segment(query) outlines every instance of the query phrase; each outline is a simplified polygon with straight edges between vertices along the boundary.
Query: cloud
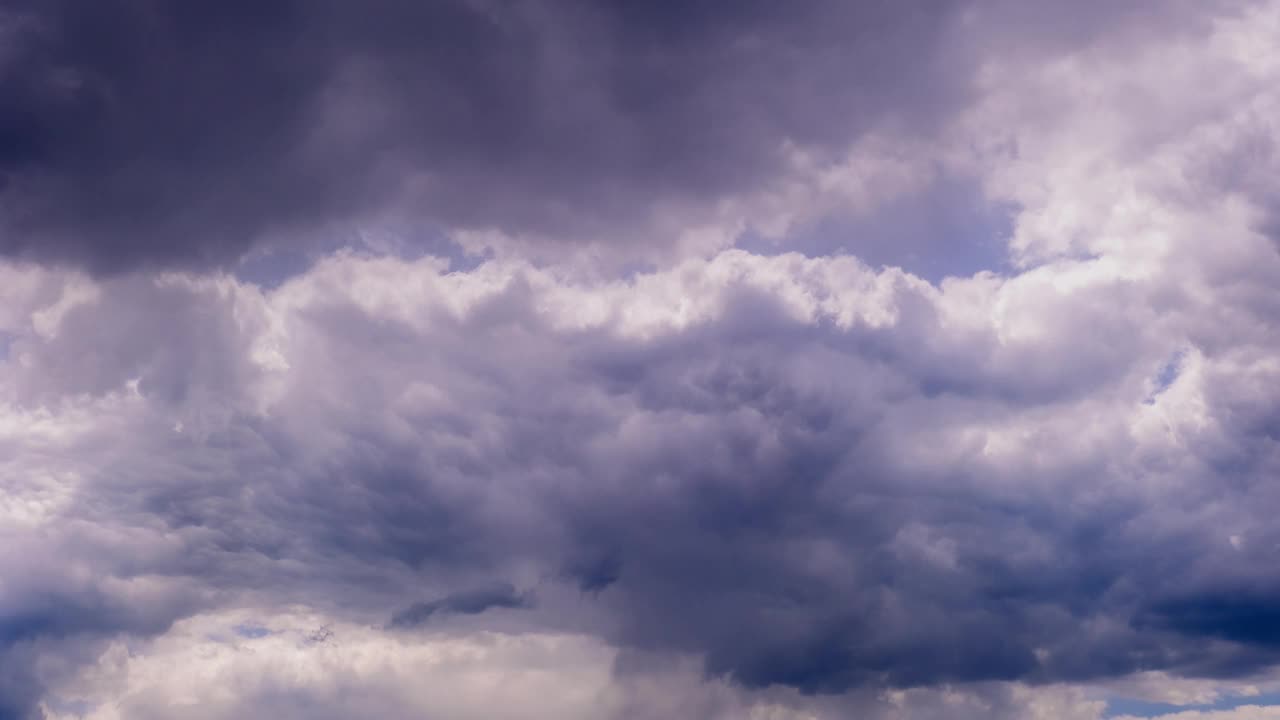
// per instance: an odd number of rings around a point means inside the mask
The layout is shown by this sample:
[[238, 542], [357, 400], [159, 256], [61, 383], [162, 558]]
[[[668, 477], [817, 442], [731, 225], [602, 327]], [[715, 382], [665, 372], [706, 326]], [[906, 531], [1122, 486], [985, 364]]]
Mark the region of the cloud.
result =
[[760, 185], [781, 167], [783, 143], [837, 149], [890, 114], [920, 119], [962, 90], [930, 55], [957, 3], [909, 12], [889, 3], [807, 3], [783, 10], [762, 2], [637, 10], [633, 3], [533, 3], [516, 8], [493, 3], [380, 1], [356, 10], [342, 3], [250, 2], [206, 3], [180, 8], [148, 1], [122, 0], [84, 8], [72, 3], [16, 3], [3, 15], [7, 41], [0, 87], [8, 112], [3, 128], [5, 254], [74, 262], [103, 272], [145, 266], [205, 267], [232, 262], [265, 235], [312, 231], [411, 203], [419, 217], [451, 227], [585, 238], [646, 220], [660, 207], [699, 206]]
[[[748, 692], [721, 682], [705, 682], [687, 657], [660, 662], [620, 652], [588, 636], [541, 633], [510, 634], [496, 633], [418, 635], [411, 643], [402, 635], [358, 625], [334, 624], [323, 644], [310, 641], [311, 628], [326, 619], [298, 611], [258, 617], [271, 631], [251, 639], [235, 635], [234, 626], [243, 616], [236, 613], [202, 614], [178, 623], [170, 632], [130, 649], [118, 643], [45, 705], [50, 720], [170, 717], [176, 711], [195, 718], [346, 717], [355, 712], [377, 717], [526, 718], [645, 720], [674, 717], [685, 718], [788, 720], [843, 717], [852, 712], [874, 720], [953, 718], [957, 712], [978, 711], [988, 718], [1096, 719], [1100, 704], [1063, 689], [987, 688], [959, 692], [913, 691], [882, 700], [869, 695], [809, 699], [782, 691]], [[615, 671], [620, 664], [630, 668], [624, 675]]]
[[[786, 188], [831, 184], [827, 166], [869, 136], [883, 132], [928, 146], [974, 98], [975, 80], [997, 50], [1020, 58], [1050, 56], [1108, 37], [1140, 38], [1158, 28], [1195, 26], [1208, 11], [1200, 3], [1169, 6], [1158, 24], [1136, 10], [1140, 3], [1078, 3], [1067, 13], [1000, 2], [897, 3], [808, 0], [784, 8], [760, 1], [637, 9], [634, 3], [526, 3], [516, 7], [491, 2], [378, 0], [355, 9], [338, 2], [205, 2], [178, 7], [149, 0], [113, 0], [88, 7], [72, 2], [10, 2], [0, 20], [6, 49], [0, 57], [0, 102], [10, 109], [0, 128], [2, 254], [78, 265], [100, 273], [146, 268], [228, 268], [254, 249], [289, 247], [318, 250], [354, 243], [368, 228], [408, 228], [408, 247], [437, 247], [437, 233], [499, 232], [524, 252], [547, 245], [598, 246], [602, 254], [659, 263], [673, 248], [710, 243], [682, 237], [705, 225], [732, 236], [770, 219], [755, 216], [763, 197], [790, 197], [782, 215], [802, 215], [813, 201]], [[882, 191], [894, 186], [894, 175], [873, 174]], [[918, 165], [939, 157], [929, 146]]]
[[[0, 504], [0, 716], [167, 717], [194, 696], [210, 719], [246, 714], [492, 717], [495, 688], [510, 689], [526, 717], [1099, 717], [1108, 688], [1172, 678], [1172, 695], [1249, 682], [1276, 666], [1274, 565], [1277, 445], [1275, 293], [1280, 257], [1267, 229], [1266, 178], [1224, 183], [1250, 134], [1265, 134], [1279, 66], [1259, 58], [1275, 8], [1264, 6], [1206, 24], [1124, 25], [1110, 44], [1087, 16], [1055, 40], [1049, 60], [1011, 46], [977, 72], [973, 94], [894, 165], [894, 136], [807, 122], [784, 109], [735, 114], [723, 147], [699, 145], [704, 102], [740, 107], [752, 78], [790, 69], [748, 63], [739, 85], [717, 86], [737, 47], [798, 48], [795, 70], [817, 63], [813, 88], [762, 87], [814, 112], [843, 108], [802, 102], [846, 56], [823, 54], [846, 28], [748, 3], [726, 17], [607, 6], [396, 6], [360, 19], [335, 6], [298, 14], [282, 3], [182, 12], [137, 3], [107, 18], [123, 37], [154, 25], [156, 47], [177, 58], [170, 68], [128, 54], [139, 43], [53, 44], [72, 29], [41, 9], [10, 13], [30, 25], [6, 61], [50, 67], [91, 49], [112, 92], [190, 100], [173, 112], [208, 113], [207, 87], [176, 82], [248, 22], [245, 57], [266, 70], [221, 90], [247, 102], [273, 98], [277, 53], [300, 62], [278, 99], [233, 124], [198, 186], [235, 186], [180, 223], [160, 196], [150, 217], [128, 209], [170, 166], [169, 151], [206, 131], [194, 118], [163, 135], [158, 111], [87, 105], [11, 79], [40, 102], [121, 119], [82, 136], [46, 118], [10, 158], [13, 190], [72, 200], [107, 180], [80, 166], [136, 148], [138, 176], [110, 176], [124, 196], [74, 200], [122, 214], [30, 252], [74, 263], [0, 262], [0, 474], [6, 490]], [[210, 268], [248, 249], [177, 232], [192, 217], [237, 237], [284, 214], [244, 212], [242, 201], [302, 171], [247, 129], [292, 128], [315, 98], [391, 117], [353, 118], [357, 134], [422, 118], [444, 129], [423, 146], [394, 131], [370, 136], [458, 181], [455, 190], [520, 188], [484, 215], [538, 228], [545, 198], [564, 193], [615, 222], [622, 217], [593, 193], [617, 193], [642, 210], [678, 197], [775, 197], [779, 247], [767, 254], [723, 246], [620, 275], [513, 249], [460, 268], [438, 257], [339, 249], [268, 289]], [[848, 148], [874, 148], [906, 189], [928, 186], [938, 172], [915, 164], [929, 147], [1013, 212], [1006, 271], [928, 279], [849, 256], [784, 252], [793, 217], [839, 213], [837, 198], [876, 192]], [[636, 171], [614, 169], [590, 137], [563, 175], [536, 184], [544, 148], [567, 151], [581, 128], [514, 121], [543, 105], [537, 81], [551, 72], [616, 74], [627, 83], [569, 82], [592, 92], [617, 87], [643, 121], [623, 159], [651, 155], [649, 129], [680, 128], [697, 147]], [[757, 139], [782, 134], [805, 140], [792, 156], [840, 191], [795, 206], [753, 162]], [[926, 37], [984, 14], [898, 16], [875, 4], [856, 11]], [[878, 114], [901, 100], [894, 88], [853, 84]], [[471, 690], [450, 706], [424, 666]], [[594, 43], [538, 45], [542, 33], [582, 31]], [[452, 200], [435, 209], [465, 227], [474, 205]], [[160, 669], [200, 662], [202, 688]], [[327, 221], [306, 209], [322, 194], [302, 184], [297, 218]], [[674, 76], [690, 85], [659, 93], [649, 82]], [[74, 225], [96, 216], [72, 203], [63, 214]], [[54, 229], [39, 223], [14, 236], [20, 244]], [[346, 195], [333, 217], [368, 209]], [[341, 92], [374, 92], [368, 103], [343, 104]], [[439, 65], [439, 79], [397, 71]], [[340, 27], [321, 59], [313, 42]], [[234, 67], [209, 67], [214, 89]], [[160, 123], [132, 141], [136, 119]], [[79, 150], [57, 150], [64, 129]]]
[[[1167, 454], [1168, 437], [1135, 434], [1144, 417], [1161, 412], [1211, 454], [1218, 427], [1186, 412], [1219, 416], [1212, 393], [1250, 376], [1209, 373], [1204, 355], [1187, 354], [1182, 372], [1152, 404], [1148, 387], [1169, 357], [1161, 335], [1144, 333], [1143, 292], [1096, 260], [1003, 279], [979, 276], [937, 288], [895, 270], [874, 271], [852, 260], [728, 253], [622, 283], [578, 284], [532, 266], [495, 261], [468, 273], [449, 273], [440, 263], [338, 255], [269, 293], [224, 277], [138, 276], [96, 282], [94, 295], [44, 327], [15, 328], [14, 388], [66, 387], [62, 395], [35, 395], [61, 431], [48, 441], [82, 478], [46, 521], [133, 530], [160, 543], [149, 555], [101, 566], [120, 578], [155, 575], [219, 589], [233, 605], [303, 601], [323, 611], [379, 622], [398, 607], [402, 625], [450, 615], [478, 621], [486, 608], [521, 605], [513, 585], [538, 585], [545, 600], [513, 623], [596, 634], [625, 648], [702, 657], [707, 672], [747, 687], [787, 686], [822, 693], [955, 682], [1083, 680], [1152, 668], [1198, 672], [1271, 663], [1266, 646], [1237, 636], [1228, 647], [1204, 646], [1187, 627], [1132, 626], [1166, 601], [1165, 562], [1221, 564], [1235, 549], [1206, 517], [1185, 528], [1165, 524], [1178, 500], [1144, 470], [1144, 453]], [[169, 383], [168, 345], [143, 346], [95, 367], [111, 380], [83, 387], [57, 382], [61, 368], [40, 353], [74, 357], [108, 343], [84, 329], [163, 307], [149, 328], [205, 327], [199, 343], [218, 364], [191, 363]], [[999, 307], [1053, 309], [1060, 322], [1038, 329]], [[1258, 522], [1242, 494], [1213, 510], [1238, 525]], [[1085, 322], [1113, 339], [1090, 345], [1076, 340]], [[1130, 298], [1133, 310], [1105, 317], [1109, 297]], [[40, 426], [15, 426], [24, 447], [35, 447]], [[497, 575], [513, 582], [480, 592], [476, 583]], [[425, 581], [441, 600], [413, 605]], [[49, 467], [46, 457], [24, 453], [18, 461]], [[1181, 398], [1207, 392], [1201, 409]]]
[[422, 625], [438, 614], [457, 614], [474, 615], [498, 608], [519, 609], [529, 607], [531, 600], [525, 595], [518, 593], [510, 583], [500, 583], [494, 585], [451, 594], [435, 600], [416, 603], [396, 613], [389, 622], [389, 627], [402, 629]]
[[[1170, 713], [1154, 716], [1155, 720], [1262, 720], [1266, 718], [1280, 717], [1280, 707], [1272, 706], [1245, 705], [1227, 710], [1213, 710], [1205, 711], [1195, 710]], [[1116, 720], [1135, 720], [1135, 716], [1116, 716]]]

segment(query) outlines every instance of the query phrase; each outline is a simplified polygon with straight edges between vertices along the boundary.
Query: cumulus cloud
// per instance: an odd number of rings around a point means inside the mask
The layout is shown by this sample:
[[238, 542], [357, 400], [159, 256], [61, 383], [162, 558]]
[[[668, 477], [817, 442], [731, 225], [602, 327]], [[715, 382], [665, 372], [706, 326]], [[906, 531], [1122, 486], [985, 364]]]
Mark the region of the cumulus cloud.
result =
[[141, 646], [112, 645], [96, 662], [45, 704], [50, 720], [170, 717], [176, 711], [193, 718], [344, 717], [356, 714], [378, 717], [521, 718], [641, 720], [675, 717], [768, 720], [802, 720], [855, 710], [874, 720], [954, 717], [955, 711], [982, 710], [985, 717], [1066, 720], [1095, 717], [1100, 704], [1060, 688], [980, 688], [961, 691], [911, 691], [884, 698], [850, 695], [837, 698], [802, 697], [785, 691], [747, 692], [722, 682], [706, 682], [688, 658], [666, 659], [661, 663], [617, 651], [588, 636], [539, 633], [514, 635], [492, 632], [473, 634], [439, 633], [409, 641], [368, 627], [340, 623], [327, 625], [324, 641], [315, 641], [313, 627], [326, 619], [295, 609], [255, 619], [254, 633], [244, 632], [245, 616], [235, 613], [204, 614], [179, 622], [171, 631]]
[[[1274, 476], [1280, 465], [1276, 304], [1280, 259], [1270, 223], [1274, 138], [1276, 4], [1177, 4], [1156, 23], [1129, 6], [1084, 5], [1057, 29], [997, 2], [913, 12], [875, 3], [798, 9], [548, 4], [379, 4], [366, 15], [341, 5], [35, 6], [6, 7], [3, 91], [23, 110], [3, 122], [7, 259], [0, 274], [0, 718], [435, 716], [443, 717], [1100, 718], [1114, 695], [1193, 706], [1262, 682], [1280, 659]], [[958, 173], [970, 179], [972, 198], [1011, 212], [1004, 269], [929, 277], [849, 253], [788, 252], [820, 220], [869, 209]], [[503, 251], [470, 262], [364, 247], [336, 250], [266, 288], [220, 269], [253, 246], [260, 229], [351, 220], [385, 200], [405, 217], [421, 210], [452, 229], [495, 230]], [[669, 237], [651, 247], [664, 261], [648, 268], [548, 259], [526, 232], [565, 242], [617, 223], [616, 244], [666, 202], [704, 205], [702, 220], [676, 213], [675, 226], [729, 233], [691, 253]], [[403, 207], [404, 178], [424, 173], [449, 186]], [[214, 128], [207, 119], [224, 98], [250, 109]], [[731, 245], [753, 222], [772, 247]], [[872, 70], [880, 61], [902, 70], [894, 84]], [[113, 32], [86, 34], [96, 12]], [[232, 38], [243, 51], [221, 66]]]

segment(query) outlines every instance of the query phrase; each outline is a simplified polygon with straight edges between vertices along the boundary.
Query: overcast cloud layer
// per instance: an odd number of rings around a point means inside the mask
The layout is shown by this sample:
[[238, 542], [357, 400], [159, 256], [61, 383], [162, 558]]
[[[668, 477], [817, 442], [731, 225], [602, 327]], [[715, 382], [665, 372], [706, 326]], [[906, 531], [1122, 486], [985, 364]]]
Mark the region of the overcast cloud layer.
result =
[[607, 2], [30, 2], [4, 1], [0, 16], [0, 719], [343, 718], [1046, 720], [1280, 718], [1280, 485], [1280, 49], [1277, 2]]

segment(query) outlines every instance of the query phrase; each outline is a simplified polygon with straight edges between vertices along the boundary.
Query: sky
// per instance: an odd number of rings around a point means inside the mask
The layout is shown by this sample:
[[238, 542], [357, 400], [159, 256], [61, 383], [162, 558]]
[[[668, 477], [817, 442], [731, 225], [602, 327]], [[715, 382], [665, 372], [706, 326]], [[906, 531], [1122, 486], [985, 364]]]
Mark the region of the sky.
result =
[[1280, 167], [1280, 0], [1138, 0], [685, 0], [0, 0], [0, 720], [277, 720], [345, 718], [460, 720], [1264, 720], [1280, 714]]

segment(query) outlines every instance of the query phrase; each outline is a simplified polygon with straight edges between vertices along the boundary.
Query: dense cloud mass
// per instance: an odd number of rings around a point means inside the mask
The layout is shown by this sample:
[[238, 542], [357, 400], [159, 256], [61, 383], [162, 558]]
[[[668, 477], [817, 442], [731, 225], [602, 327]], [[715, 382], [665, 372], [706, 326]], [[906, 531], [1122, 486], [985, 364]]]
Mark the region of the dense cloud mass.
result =
[[[986, 45], [1030, 56], [1106, 36], [1140, 34], [1153, 18], [1125, 3], [1078, 3], [1069, 11], [1007, 3], [804, 0], [800, 2], [492, 2], [481, 0], [302, 2], [296, 0], [40, 2], [9, 0], [1, 13], [0, 95], [1, 253], [79, 264], [101, 273], [140, 267], [208, 267], [231, 264], [256, 245], [350, 237], [371, 217], [408, 216], [411, 236], [429, 234], [439, 225], [565, 242], [597, 244], [651, 261], [720, 206], [745, 193], [773, 188], [800, 156], [826, 165], [867, 132], [886, 129], [927, 138], [972, 95]], [[1202, 13], [1171, 2], [1165, 12], [1194, 26]]]
[[664, 3], [402, 1], [304, 3], [285, 0], [180, 3], [117, 0], [101, 3], [19, 3], [5, 14], [7, 44], [0, 98], [11, 110], [0, 127], [1, 163], [6, 175], [4, 251], [23, 256], [77, 261], [103, 271], [143, 264], [197, 266], [232, 261], [269, 230], [311, 229], [407, 201], [423, 220], [482, 229], [578, 237], [611, 234], [668, 206], [672, 212], [762, 184], [780, 167], [785, 144], [835, 149], [894, 112], [919, 125], [963, 91], [963, 79], [935, 55], [958, 3], [921, 3], [910, 10], [891, 3]]
[[236, 718], [815, 719], [1227, 720], [1272, 717], [1280, 700], [1280, 534], [1272, 519], [1280, 503], [1280, 234], [1277, 230], [1280, 4], [1272, 2], [1145, 3], [865, 2], [150, 2], [4, 2], [0, 21], [0, 719]]

